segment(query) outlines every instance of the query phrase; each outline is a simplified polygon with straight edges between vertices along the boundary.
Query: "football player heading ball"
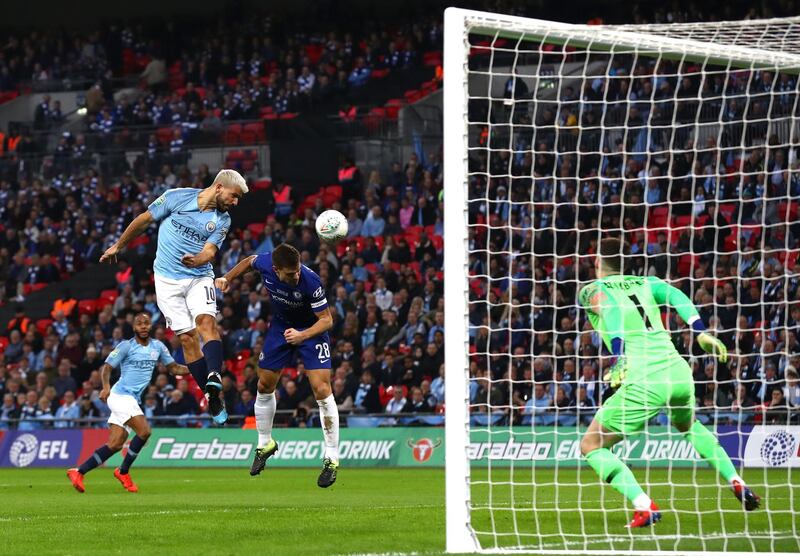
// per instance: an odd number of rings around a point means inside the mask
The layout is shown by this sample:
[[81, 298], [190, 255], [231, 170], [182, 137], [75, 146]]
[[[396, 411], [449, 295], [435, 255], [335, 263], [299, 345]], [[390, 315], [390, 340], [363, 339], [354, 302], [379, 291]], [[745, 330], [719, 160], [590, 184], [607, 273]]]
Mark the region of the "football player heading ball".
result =
[[254, 409], [258, 434], [258, 442], [250, 474], [257, 475], [264, 469], [267, 459], [277, 452], [278, 444], [272, 437], [273, 420], [276, 410], [275, 390], [281, 371], [299, 356], [303, 362], [319, 407], [325, 445], [323, 468], [318, 480], [318, 486], [325, 488], [335, 483], [338, 464], [339, 415], [330, 384], [331, 355], [328, 331], [334, 323], [328, 306], [325, 290], [318, 275], [300, 263], [300, 253], [289, 244], [281, 244], [271, 253], [249, 256], [241, 261], [223, 277], [217, 279], [215, 284], [223, 293], [228, 291], [231, 281], [251, 269], [260, 272], [264, 286], [270, 295], [273, 317], [259, 357], [258, 392]]

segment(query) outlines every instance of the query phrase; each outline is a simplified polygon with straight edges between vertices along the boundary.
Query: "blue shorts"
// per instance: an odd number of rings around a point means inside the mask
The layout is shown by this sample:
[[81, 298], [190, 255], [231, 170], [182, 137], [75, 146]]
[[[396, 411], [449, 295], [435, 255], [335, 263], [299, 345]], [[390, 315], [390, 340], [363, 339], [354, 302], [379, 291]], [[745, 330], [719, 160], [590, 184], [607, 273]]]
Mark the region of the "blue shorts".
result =
[[[264, 340], [262, 351], [259, 357], [259, 368], [274, 371], [279, 371], [293, 364], [298, 355], [307, 370], [322, 369], [331, 369], [331, 359], [330, 338], [327, 332], [305, 341], [298, 345], [289, 344], [284, 337], [284, 333], [287, 327], [273, 320], [270, 325]], [[295, 330], [304, 330], [302, 327]]]

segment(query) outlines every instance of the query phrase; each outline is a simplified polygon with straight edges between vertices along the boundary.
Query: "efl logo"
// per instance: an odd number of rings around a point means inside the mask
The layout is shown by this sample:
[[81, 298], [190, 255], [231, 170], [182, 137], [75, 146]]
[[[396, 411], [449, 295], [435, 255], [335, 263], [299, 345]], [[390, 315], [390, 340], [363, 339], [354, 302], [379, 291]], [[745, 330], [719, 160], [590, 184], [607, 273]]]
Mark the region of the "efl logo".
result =
[[415, 442], [411, 439], [407, 440], [408, 445], [412, 450], [412, 454], [415, 460], [421, 463], [423, 463], [429, 460], [433, 454], [434, 450], [440, 446], [442, 442], [440, 438], [437, 438], [434, 443], [426, 437]]
[[70, 457], [67, 451], [68, 443], [66, 440], [44, 440], [40, 443], [36, 436], [29, 434], [23, 434], [14, 440], [9, 450], [9, 459], [12, 465], [16, 467], [26, 467], [32, 464], [37, 458], [40, 460], [51, 460], [55, 459], [68, 460]]

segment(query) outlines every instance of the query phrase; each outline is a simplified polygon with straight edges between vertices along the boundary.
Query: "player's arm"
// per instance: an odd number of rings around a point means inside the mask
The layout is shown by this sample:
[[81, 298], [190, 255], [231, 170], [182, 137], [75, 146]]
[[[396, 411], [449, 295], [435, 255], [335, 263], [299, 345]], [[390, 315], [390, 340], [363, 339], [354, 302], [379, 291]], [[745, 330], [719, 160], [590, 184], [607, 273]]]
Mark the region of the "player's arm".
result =
[[190, 372], [187, 366], [179, 364], [173, 361], [173, 363], [167, 365], [166, 367], [169, 372], [173, 375], [180, 376], [188, 374]]
[[105, 403], [110, 393], [110, 376], [113, 368], [109, 363], [104, 363], [101, 367], [100, 372], [103, 386], [101, 391], [98, 397]]
[[182, 264], [190, 268], [194, 268], [202, 266], [214, 260], [218, 251], [218, 247], [214, 243], [206, 242], [201, 251], [195, 254], [184, 254], [181, 259]]
[[119, 252], [132, 240], [143, 233], [154, 221], [153, 215], [147, 210], [135, 218], [126, 228], [118, 241], [109, 247], [100, 258], [100, 263], [109, 262], [111, 263], [116, 262], [116, 258]]
[[689, 298], [679, 289], [658, 278], [649, 278], [651, 291], [656, 302], [673, 307], [683, 320], [689, 324], [697, 335], [698, 344], [706, 353], [717, 355], [722, 363], [727, 362], [727, 349], [724, 343], [708, 332], [696, 308]]
[[626, 372], [626, 362], [624, 354], [623, 327], [623, 316], [621, 310], [597, 283], [591, 283], [582, 289], [579, 295], [579, 303], [588, 311], [602, 317], [605, 328], [611, 338], [611, 350], [613, 358], [613, 362], [607, 373], [602, 378], [609, 383], [612, 388], [620, 386], [624, 380]]
[[257, 256], [255, 255], [251, 255], [241, 260], [228, 272], [222, 277], [215, 279], [215, 286], [224, 293], [228, 291], [230, 286], [230, 282], [237, 278], [255, 267], [253, 265]]
[[101, 367], [100, 371], [103, 387], [98, 397], [105, 403], [110, 393], [110, 377], [112, 370], [120, 367], [128, 352], [128, 345], [126, 341], [120, 344], [110, 353]]
[[231, 222], [229, 216], [223, 216], [214, 229], [214, 230], [208, 238], [201, 251], [195, 254], [184, 254], [181, 260], [184, 265], [190, 268], [200, 267], [209, 263], [214, 260], [218, 251], [221, 247], [223, 243]]
[[314, 313], [317, 318], [317, 322], [313, 325], [305, 330], [299, 331], [293, 328], [289, 328], [284, 332], [284, 336], [287, 342], [294, 345], [298, 345], [304, 341], [324, 333], [333, 327], [333, 319], [329, 307], [325, 307], [322, 311]]

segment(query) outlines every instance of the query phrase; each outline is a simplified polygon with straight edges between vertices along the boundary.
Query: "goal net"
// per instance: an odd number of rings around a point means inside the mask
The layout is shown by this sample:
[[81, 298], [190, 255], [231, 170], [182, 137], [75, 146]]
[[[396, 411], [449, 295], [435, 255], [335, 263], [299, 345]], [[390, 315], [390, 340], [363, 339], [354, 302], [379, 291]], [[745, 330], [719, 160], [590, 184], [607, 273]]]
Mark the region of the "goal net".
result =
[[[697, 24], [630, 26], [574, 25], [449, 8], [445, 13], [444, 111], [446, 208], [445, 228], [447, 404], [446, 429], [447, 551], [532, 551], [540, 553], [708, 553], [799, 552], [800, 479], [791, 468], [800, 466], [799, 330], [800, 162], [798, 155], [798, 73], [800, 69], [800, 18]], [[576, 298], [580, 288], [595, 278], [594, 261], [601, 238], [623, 238], [631, 248], [625, 257], [625, 274], [661, 277], [691, 298], [705, 323], [731, 352], [727, 365], [701, 351], [689, 326], [666, 306], [661, 320], [694, 374], [697, 419], [716, 435], [740, 474], [762, 498], [761, 509], [746, 513], [728, 486], [661, 413], [613, 449], [661, 509], [664, 519], [654, 527], [625, 529], [634, 509], [618, 492], [602, 482], [580, 454], [580, 439], [597, 411], [613, 392], [602, 379], [611, 359]]]

